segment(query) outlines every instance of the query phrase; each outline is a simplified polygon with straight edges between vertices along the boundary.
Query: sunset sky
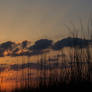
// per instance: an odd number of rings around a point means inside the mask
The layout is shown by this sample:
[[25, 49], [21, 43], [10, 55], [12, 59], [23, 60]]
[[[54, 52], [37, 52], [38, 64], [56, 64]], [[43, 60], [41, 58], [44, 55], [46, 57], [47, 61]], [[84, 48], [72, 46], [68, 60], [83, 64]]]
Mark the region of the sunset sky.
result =
[[15, 40], [13, 41], [20, 40], [30, 40], [34, 41], [41, 38], [58, 39], [63, 35], [66, 35], [67, 33], [64, 27], [64, 24], [68, 24], [70, 22], [68, 21], [73, 21], [74, 23], [78, 21], [78, 18], [84, 18], [84, 19], [88, 17], [88, 16], [92, 11], [92, 0], [0, 0], [0, 41]]

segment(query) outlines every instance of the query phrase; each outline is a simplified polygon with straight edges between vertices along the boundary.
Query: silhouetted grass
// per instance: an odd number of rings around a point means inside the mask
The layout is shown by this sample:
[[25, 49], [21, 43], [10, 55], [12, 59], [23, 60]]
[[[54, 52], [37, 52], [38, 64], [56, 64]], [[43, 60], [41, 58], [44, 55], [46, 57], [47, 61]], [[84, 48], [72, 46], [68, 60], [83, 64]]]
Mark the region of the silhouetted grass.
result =
[[[87, 47], [82, 47], [83, 44], [82, 44], [79, 46], [75, 44], [78, 43], [76, 40], [73, 40], [73, 44], [72, 45], [69, 49], [69, 51], [67, 51], [68, 55], [68, 56], [64, 53], [66, 52], [64, 48], [60, 49], [58, 53], [55, 57], [49, 56], [47, 56], [47, 53], [39, 55], [40, 56], [40, 60], [39, 57], [37, 62], [40, 66], [39, 70], [37, 71], [37, 75], [39, 75], [40, 73], [39, 80], [37, 87], [31, 87], [31, 77], [27, 75], [28, 79], [27, 84], [25, 80], [25, 87], [23, 87], [24, 83], [23, 85], [21, 81], [21, 88], [18, 89], [17, 87], [14, 91], [15, 92], [29, 92], [33, 91], [42, 92], [52, 91], [56, 90], [57, 92], [58, 90], [60, 91], [68, 89], [73, 90], [73, 88], [78, 89], [82, 88], [82, 89], [86, 88], [90, 88], [92, 87], [91, 76], [91, 67], [90, 67], [92, 63], [91, 64], [92, 55], [90, 49], [92, 48], [92, 44], [91, 43], [87, 43]], [[92, 41], [92, 30], [89, 29], [92, 29], [88, 27], [92, 27], [92, 24], [91, 26], [88, 22], [87, 28], [87, 32], [85, 32], [89, 34], [84, 34], [84, 28], [82, 23], [80, 22], [81, 29], [76, 31], [76, 28], [73, 24], [73, 28], [70, 30], [69, 26], [68, 28], [71, 32], [72, 30], [72, 38], [77, 38], [84, 39], [88, 40], [88, 39]], [[29, 56], [28, 58], [28, 74], [32, 73], [31, 72], [31, 67], [29, 66], [30, 58]], [[25, 71], [23, 69], [23, 65], [22, 66], [22, 78], [24, 82], [25, 76], [26, 78]], [[22, 56], [22, 64], [25, 64], [24, 63], [24, 56]], [[82, 32], [80, 38], [79, 35], [78, 31]], [[52, 57], [55, 61], [51, 60]], [[21, 48], [24, 49], [24, 48], [25, 47]], [[62, 67], [63, 65], [63, 69]], [[67, 67], [68, 66], [70, 67]]]

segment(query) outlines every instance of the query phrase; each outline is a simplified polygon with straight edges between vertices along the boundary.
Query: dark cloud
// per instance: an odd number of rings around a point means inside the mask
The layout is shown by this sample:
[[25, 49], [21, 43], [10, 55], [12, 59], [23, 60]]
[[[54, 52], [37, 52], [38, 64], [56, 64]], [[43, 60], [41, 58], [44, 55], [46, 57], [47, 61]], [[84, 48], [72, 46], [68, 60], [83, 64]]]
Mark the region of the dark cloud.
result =
[[[60, 68], [64, 69], [65, 67], [69, 68], [71, 66], [67, 65], [64, 65], [64, 64], [60, 66], [60, 65], [55, 62], [54, 61], [52, 65], [47, 65], [49, 64], [44, 65], [36, 63], [32, 63], [22, 64], [15, 64], [10, 66], [10, 69], [14, 70], [15, 71], [16, 71], [27, 68], [40, 70], [45, 69], [45, 70], [50, 69]], [[42, 69], [42, 67], [43, 67], [43, 68]]]
[[23, 49], [26, 48], [27, 48], [28, 44], [32, 42], [26, 40], [22, 42], [21, 45]]
[[65, 39], [58, 41], [54, 44], [53, 49], [56, 50], [63, 49], [61, 48], [68, 47], [73, 47], [77, 46], [81, 48], [84, 48], [89, 44], [87, 43], [91, 41], [87, 40], [83, 40], [79, 38], [65, 38]]
[[40, 50], [38, 51], [49, 48], [52, 44], [52, 40], [45, 39], [41, 39], [37, 41], [36, 41], [34, 45], [29, 48], [31, 50]]
[[61, 40], [60, 40], [53, 44], [53, 41], [52, 40], [44, 39], [37, 40], [33, 46], [28, 45], [29, 42], [27, 41], [23, 41], [22, 43], [18, 44], [15, 43], [10, 41], [0, 44], [0, 56], [2, 56], [6, 55], [6, 54], [4, 54], [5, 51], [6, 53], [7, 51], [7, 56], [19, 56], [23, 55], [28, 56], [39, 55], [45, 53], [47, 53], [51, 50], [47, 49], [49, 48], [53, 50], [59, 50], [65, 47], [75, 47], [76, 46], [80, 48], [86, 48], [90, 42], [92, 42], [91, 40], [86, 40], [78, 38], [66, 38]]
[[13, 49], [13, 48], [16, 44], [14, 42], [8, 41], [9, 42], [2, 43], [0, 46], [0, 48], [5, 49], [3, 50]]

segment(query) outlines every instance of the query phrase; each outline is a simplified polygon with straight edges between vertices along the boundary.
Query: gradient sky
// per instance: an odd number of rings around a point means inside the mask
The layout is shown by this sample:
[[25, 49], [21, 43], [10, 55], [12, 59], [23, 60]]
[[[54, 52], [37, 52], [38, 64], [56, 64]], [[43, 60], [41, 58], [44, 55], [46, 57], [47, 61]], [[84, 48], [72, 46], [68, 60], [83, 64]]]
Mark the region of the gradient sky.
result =
[[64, 28], [64, 24], [66, 24], [70, 21], [76, 22], [77, 21], [79, 17], [86, 18], [88, 17], [89, 13], [91, 13], [92, 7], [92, 0], [0, 0], [0, 41], [15, 40], [29, 40], [33, 41], [41, 38], [45, 38], [47, 37], [51, 39], [57, 39], [63, 35], [67, 34], [67, 33]]

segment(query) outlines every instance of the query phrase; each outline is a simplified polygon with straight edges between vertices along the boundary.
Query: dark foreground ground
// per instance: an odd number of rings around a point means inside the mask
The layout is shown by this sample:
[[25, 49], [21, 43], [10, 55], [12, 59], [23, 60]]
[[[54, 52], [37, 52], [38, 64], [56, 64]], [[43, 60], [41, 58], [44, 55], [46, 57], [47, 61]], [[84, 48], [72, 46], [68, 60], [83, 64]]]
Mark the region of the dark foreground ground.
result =
[[90, 90], [91, 92], [92, 87], [92, 83], [88, 82], [75, 82], [77, 83], [63, 84], [57, 84], [59, 85], [55, 84], [54, 86], [54, 84], [47, 87], [45, 86], [40, 86], [40, 88], [36, 88], [36, 89], [29, 88], [17, 89], [14, 91], [12, 92], [50, 92], [48, 91], [53, 92], [53, 91], [56, 92], [71, 91], [74, 91], [72, 92], [79, 91], [89, 91]]

